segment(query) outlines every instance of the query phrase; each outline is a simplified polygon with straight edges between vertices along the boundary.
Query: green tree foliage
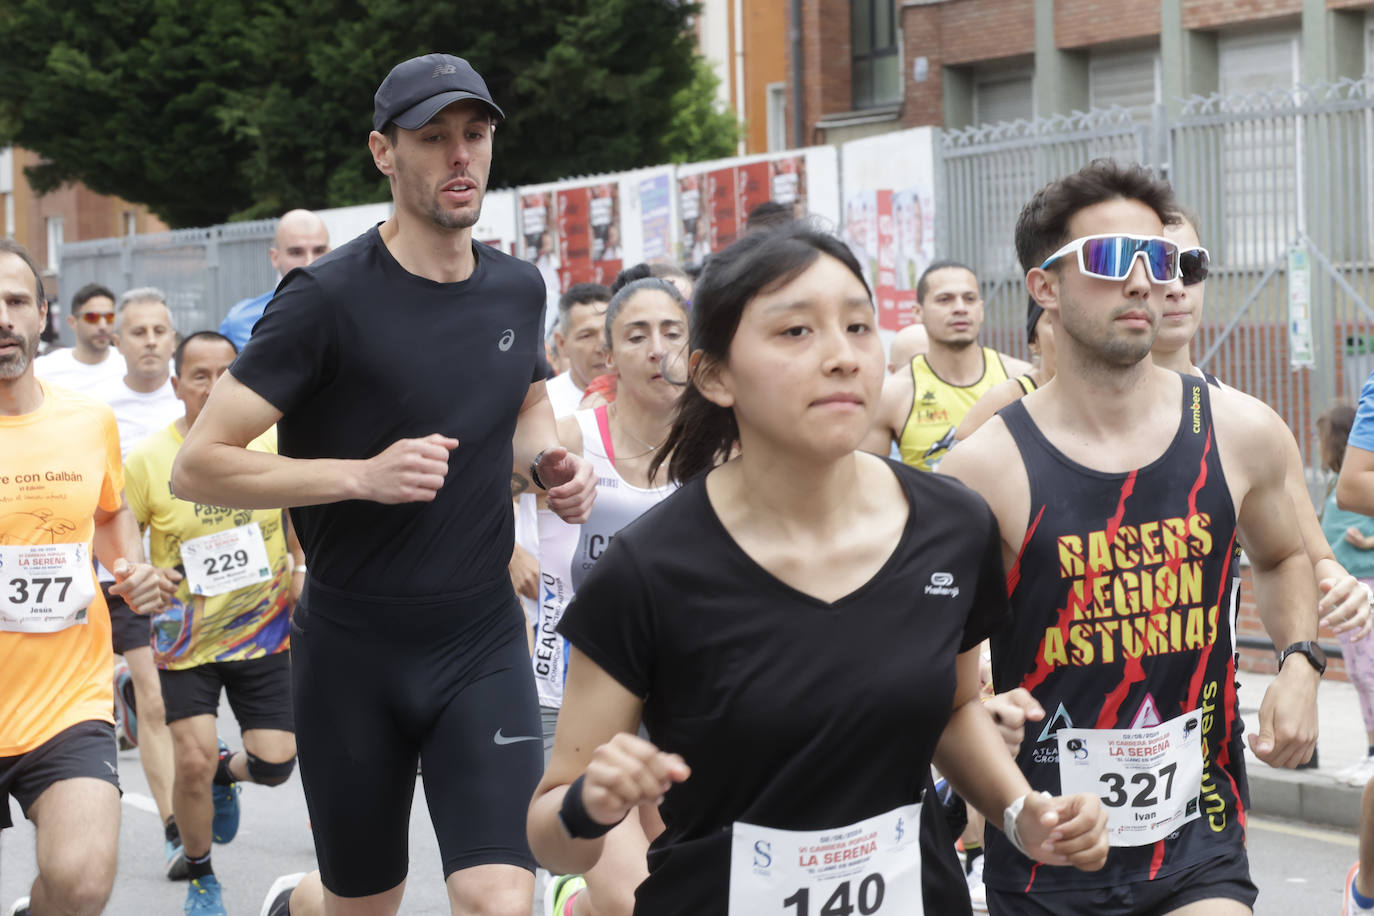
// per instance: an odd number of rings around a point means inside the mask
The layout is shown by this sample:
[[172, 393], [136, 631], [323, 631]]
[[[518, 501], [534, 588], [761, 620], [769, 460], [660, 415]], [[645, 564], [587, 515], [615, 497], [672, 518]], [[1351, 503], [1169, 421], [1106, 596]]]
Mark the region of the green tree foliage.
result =
[[375, 88], [393, 64], [437, 49], [467, 57], [484, 77], [510, 119], [498, 129], [492, 187], [731, 154], [738, 135], [732, 118], [711, 105], [713, 75], [700, 63], [688, 25], [693, 6], [673, 0], [499, 0], [487, 3], [423, 3], [411, 0], [121, 0], [0, 0], [0, 140], [29, 148], [44, 157], [29, 178], [42, 191], [71, 180], [147, 205], [172, 225], [205, 225], [229, 218], [269, 216], [295, 206], [318, 208], [386, 199], [386, 188], [366, 148]]

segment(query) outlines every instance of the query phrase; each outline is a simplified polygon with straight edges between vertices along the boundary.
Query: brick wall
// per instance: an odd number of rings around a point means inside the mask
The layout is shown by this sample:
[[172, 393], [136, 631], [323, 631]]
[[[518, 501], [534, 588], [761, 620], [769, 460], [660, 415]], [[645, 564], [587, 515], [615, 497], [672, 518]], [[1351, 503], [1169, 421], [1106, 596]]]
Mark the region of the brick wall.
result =
[[1157, 36], [1161, 33], [1161, 0], [1141, 0], [1126, 7], [1094, 0], [1055, 0], [1055, 45], [1063, 50], [1137, 38]]
[[[899, 25], [903, 38], [903, 58], [904, 102], [901, 114], [901, 126], [905, 128], [929, 125], [943, 125], [941, 18], [942, 5], [902, 7]], [[915, 82], [913, 67], [915, 59], [923, 56], [928, 60], [927, 79], [921, 83]]]
[[940, 12], [942, 64], [955, 65], [1033, 54], [1035, 45], [1034, 22], [1034, 0], [956, 0], [935, 6]]
[[1182, 20], [1184, 29], [1211, 29], [1229, 25], [1253, 22], [1301, 14], [1302, 0], [1182, 0]]
[[1370, 9], [1374, 8], [1374, 3], [1369, 0], [1327, 0], [1327, 7], [1330, 9]]
[[[807, 142], [818, 142], [815, 123], [826, 115], [849, 111], [852, 106], [851, 71], [850, 8], [848, 0], [802, 0], [802, 55], [805, 85], [804, 108]], [[788, 73], [791, 74], [791, 48], [789, 43]]]

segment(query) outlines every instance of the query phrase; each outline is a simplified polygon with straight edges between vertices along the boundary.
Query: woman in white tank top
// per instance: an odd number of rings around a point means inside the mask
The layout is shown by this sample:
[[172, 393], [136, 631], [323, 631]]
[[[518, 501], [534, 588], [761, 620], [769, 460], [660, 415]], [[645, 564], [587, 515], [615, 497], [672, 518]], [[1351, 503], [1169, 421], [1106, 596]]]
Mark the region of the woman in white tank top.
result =
[[[540, 524], [540, 600], [532, 659], [549, 749], [566, 676], [566, 644], [554, 630], [575, 590], [617, 532], [672, 492], [665, 461], [652, 480], [648, 470], [668, 435], [686, 379], [687, 305], [680, 292], [670, 282], [652, 278], [629, 283], [613, 297], [605, 315], [609, 366], [619, 376], [616, 402], [581, 411], [558, 420], [561, 444], [591, 461], [598, 479], [597, 496], [589, 517], [580, 527], [571, 528], [555, 518]], [[645, 860], [650, 835], [662, 829], [660, 824], [642, 824], [638, 818], [629, 818], [606, 836], [605, 850], [596, 867], [585, 875], [586, 889], [574, 892], [563, 878], [550, 883], [545, 912], [551, 911], [556, 898], [567, 910], [582, 915], [627, 914], [632, 909], [634, 888], [648, 875]], [[567, 542], [576, 531], [576, 546], [569, 552]]]

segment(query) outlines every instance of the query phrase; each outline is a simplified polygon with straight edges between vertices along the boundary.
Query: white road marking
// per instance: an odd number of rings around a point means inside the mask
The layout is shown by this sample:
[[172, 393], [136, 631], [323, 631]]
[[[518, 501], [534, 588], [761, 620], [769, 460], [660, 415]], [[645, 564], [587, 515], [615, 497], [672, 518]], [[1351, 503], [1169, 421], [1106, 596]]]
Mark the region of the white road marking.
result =
[[1353, 848], [1358, 848], [1358, 839], [1355, 835], [1320, 829], [1296, 826], [1288, 823], [1251, 816], [1247, 821], [1247, 827], [1266, 831], [1275, 832]]
[[122, 800], [125, 805], [156, 815], [159, 813], [155, 802], [151, 797], [135, 792], [126, 792], [122, 795]]

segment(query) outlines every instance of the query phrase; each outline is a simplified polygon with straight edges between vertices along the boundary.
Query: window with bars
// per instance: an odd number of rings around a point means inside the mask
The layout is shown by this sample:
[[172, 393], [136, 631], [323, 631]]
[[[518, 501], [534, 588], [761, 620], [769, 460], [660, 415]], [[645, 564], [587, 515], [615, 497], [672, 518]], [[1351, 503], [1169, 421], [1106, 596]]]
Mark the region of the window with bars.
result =
[[851, 0], [852, 101], [854, 110], [890, 105], [901, 100], [901, 73], [895, 0]]

